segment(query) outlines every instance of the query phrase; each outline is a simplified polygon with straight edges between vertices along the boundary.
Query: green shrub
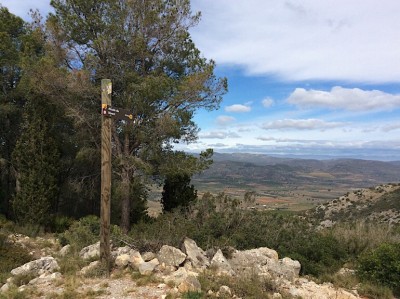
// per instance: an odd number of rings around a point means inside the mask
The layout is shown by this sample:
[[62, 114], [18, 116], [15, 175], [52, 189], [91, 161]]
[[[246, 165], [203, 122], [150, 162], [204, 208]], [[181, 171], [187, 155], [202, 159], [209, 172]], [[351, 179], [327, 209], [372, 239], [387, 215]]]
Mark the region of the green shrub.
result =
[[400, 243], [384, 243], [375, 249], [364, 253], [358, 258], [358, 276], [364, 281], [368, 281], [373, 283], [391, 288], [396, 295], [400, 295]]
[[62, 216], [56, 216], [54, 217], [49, 225], [51, 231], [57, 233], [61, 233], [69, 229], [70, 227], [74, 222], [73, 218], [67, 217], [68, 216], [64, 216], [60, 215]]
[[394, 299], [392, 291], [389, 288], [385, 286], [368, 283], [362, 283], [358, 288], [358, 293], [361, 295], [371, 299]]
[[61, 245], [70, 244], [74, 250], [79, 250], [86, 246], [93, 244], [99, 241], [100, 231], [100, 219], [96, 216], [91, 215], [84, 217], [79, 220], [74, 222], [65, 232], [58, 235]]
[[32, 260], [32, 257], [30, 256], [28, 251], [20, 246], [11, 244], [6, 241], [6, 236], [0, 232], [0, 283], [5, 283], [6, 278], [10, 276], [10, 271], [15, 268], [20, 266]]

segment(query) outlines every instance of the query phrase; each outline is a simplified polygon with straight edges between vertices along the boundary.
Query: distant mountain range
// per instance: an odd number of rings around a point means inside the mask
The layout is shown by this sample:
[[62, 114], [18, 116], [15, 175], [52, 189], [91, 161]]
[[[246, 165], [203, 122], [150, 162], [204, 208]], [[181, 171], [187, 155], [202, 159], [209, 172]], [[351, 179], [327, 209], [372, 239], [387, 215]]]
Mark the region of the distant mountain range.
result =
[[386, 183], [394, 183], [400, 181], [400, 161], [385, 162], [381, 161], [354, 159], [332, 159], [328, 160], [285, 158], [259, 154], [235, 153], [230, 154], [220, 153], [214, 153], [213, 158], [214, 162], [212, 166], [202, 174], [195, 177], [193, 181], [210, 182], [218, 182], [222, 184], [279, 184], [289, 184], [294, 185], [315, 184], [335, 187], [337, 185], [352, 187], [357, 188], [373, 186]]

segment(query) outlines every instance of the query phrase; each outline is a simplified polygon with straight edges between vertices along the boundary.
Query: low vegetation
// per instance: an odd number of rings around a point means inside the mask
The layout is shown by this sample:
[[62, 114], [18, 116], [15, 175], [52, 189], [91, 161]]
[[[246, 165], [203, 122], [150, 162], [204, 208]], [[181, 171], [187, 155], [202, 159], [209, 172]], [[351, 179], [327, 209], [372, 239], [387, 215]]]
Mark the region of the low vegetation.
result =
[[[254, 200], [254, 194], [247, 194], [243, 200], [233, 199], [223, 193], [217, 195], [205, 194], [202, 199], [195, 200], [185, 209], [178, 209], [163, 213], [159, 217], [140, 222], [133, 226], [128, 236], [124, 236], [118, 227], [112, 227], [112, 238], [114, 243], [128, 244], [142, 251], [156, 251], [164, 244], [179, 247], [184, 237], [192, 238], [201, 247], [211, 252], [220, 247], [228, 258], [234, 248], [241, 250], [264, 247], [276, 249], [281, 257], [286, 256], [299, 260], [302, 266], [301, 274], [310, 276], [320, 282], [331, 282], [338, 286], [350, 289], [356, 288], [364, 295], [370, 298], [389, 298], [393, 294], [400, 295], [400, 230], [398, 226], [385, 223], [377, 223], [358, 220], [350, 223], [342, 222], [330, 228], [321, 229], [301, 213], [285, 211], [259, 211], [248, 209]], [[99, 219], [95, 216], [88, 216], [76, 221], [66, 230], [58, 235], [61, 244], [70, 244], [73, 249], [68, 257], [60, 260], [61, 271], [65, 275], [72, 275], [85, 263], [75, 255], [82, 247], [96, 242], [99, 237]], [[233, 281], [226, 277], [213, 278], [212, 273], [207, 272], [200, 277], [204, 291], [213, 290], [223, 284], [229, 286], [235, 293], [246, 298], [261, 298], [268, 292], [273, 292], [275, 286], [269, 281], [255, 281], [248, 277]], [[0, 236], [0, 267], [2, 271], [2, 283], [7, 278], [7, 274], [12, 268], [22, 264], [31, 258], [21, 247], [6, 241], [6, 233]], [[205, 292], [196, 294], [187, 294], [187, 298], [205, 298]], [[337, 272], [342, 267], [354, 269], [344, 273]], [[135, 280], [142, 281], [141, 277], [134, 276]], [[8, 223], [3, 228], [12, 226]]]

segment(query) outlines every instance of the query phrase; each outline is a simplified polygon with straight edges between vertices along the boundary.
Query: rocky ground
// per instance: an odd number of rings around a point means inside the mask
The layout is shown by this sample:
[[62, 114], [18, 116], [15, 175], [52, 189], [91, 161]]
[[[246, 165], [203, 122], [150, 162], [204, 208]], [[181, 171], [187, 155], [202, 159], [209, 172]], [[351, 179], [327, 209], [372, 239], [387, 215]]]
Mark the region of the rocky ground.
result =
[[332, 201], [318, 206], [307, 214], [311, 215], [319, 219], [321, 227], [331, 227], [337, 222], [357, 219], [372, 220], [376, 222], [389, 223], [387, 224], [400, 223], [400, 184], [388, 184], [384, 185], [380, 185], [374, 188], [360, 189], [348, 193]]
[[[225, 285], [221, 285], [208, 289], [201, 286], [199, 276], [205, 273], [214, 277], [229, 277], [233, 279], [248, 276], [255, 276], [273, 286], [269, 291], [270, 298], [351, 299], [360, 298], [355, 290], [346, 290], [334, 287], [331, 283], [318, 284], [313, 281], [303, 277], [299, 277], [300, 263], [289, 258], [279, 258], [276, 251], [268, 248], [261, 248], [243, 251], [239, 251], [232, 248], [227, 257], [219, 250], [204, 252], [193, 240], [186, 238], [180, 249], [165, 245], [157, 253], [147, 252], [141, 253], [127, 246], [112, 249], [113, 263], [113, 269], [109, 278], [101, 277], [103, 267], [98, 260], [99, 252], [99, 243], [83, 248], [79, 254], [81, 259], [86, 260], [86, 266], [79, 269], [76, 273], [68, 274], [63, 272], [60, 265], [70, 258], [72, 263], [74, 262], [68, 245], [60, 249], [55, 240], [33, 239], [18, 235], [11, 235], [10, 241], [32, 249], [31, 254], [37, 259], [12, 270], [6, 284], [1, 287], [1, 294], [10, 297], [13, 292], [24, 292], [29, 295], [25, 298], [116, 298], [187, 298], [187, 293], [201, 291], [207, 294], [207, 298], [240, 298], [232, 289]], [[22, 284], [21, 277], [30, 277]]]

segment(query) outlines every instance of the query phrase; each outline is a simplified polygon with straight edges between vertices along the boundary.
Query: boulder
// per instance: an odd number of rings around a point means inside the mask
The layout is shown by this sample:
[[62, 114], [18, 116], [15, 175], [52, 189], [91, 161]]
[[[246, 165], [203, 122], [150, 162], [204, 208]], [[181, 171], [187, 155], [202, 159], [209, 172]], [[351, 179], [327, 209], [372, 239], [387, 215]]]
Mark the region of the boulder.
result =
[[256, 273], [260, 276], [268, 277], [283, 278], [291, 281], [299, 275], [300, 268], [301, 266], [299, 262], [286, 257], [278, 261], [278, 255], [276, 251], [265, 247], [261, 248], [242, 251], [235, 251], [232, 255], [232, 257], [229, 262], [232, 268], [235, 273], [251, 274]]
[[197, 278], [197, 273], [189, 271], [184, 268], [179, 268], [178, 270], [165, 277], [164, 278], [165, 283], [170, 284], [168, 283], [172, 283], [178, 287], [179, 292], [184, 293], [184, 292], [195, 291], [200, 291], [201, 287], [200, 283]]
[[310, 281], [304, 278], [299, 278], [292, 282], [282, 280], [280, 285], [278, 285], [278, 289], [292, 296], [297, 298], [322, 299], [356, 299], [360, 298], [359, 296], [343, 289], [334, 287], [331, 283], [325, 283], [320, 285], [314, 282], [315, 281]]
[[119, 247], [115, 249], [111, 252], [111, 256], [114, 258], [116, 258], [116, 257], [121, 255], [126, 254], [130, 255], [133, 250], [133, 249], [128, 246], [123, 246], [125, 247]]
[[162, 246], [162, 247], [157, 255], [157, 257], [160, 263], [164, 263], [167, 266], [174, 266], [178, 267], [180, 265], [184, 262], [186, 258], [186, 254], [185, 254], [180, 250], [171, 246], [166, 245]]
[[145, 262], [151, 261], [152, 260], [158, 256], [155, 253], [151, 252], [146, 252], [142, 254], [142, 257]]
[[272, 276], [286, 279], [292, 281], [299, 276], [301, 265], [297, 260], [293, 260], [287, 257], [277, 261], [271, 259], [263, 269], [264, 270], [268, 271]]
[[60, 249], [59, 254], [59, 255], [63, 257], [70, 253], [71, 251], [71, 246], [72, 245], [68, 244], [66, 245]]
[[151, 275], [153, 272], [155, 268], [155, 267], [159, 265], [159, 262], [157, 258], [154, 259], [148, 262], [144, 262], [140, 264], [139, 263], [138, 269], [140, 273], [140, 274], [145, 275]]
[[99, 258], [100, 256], [100, 241], [96, 243], [83, 248], [78, 255], [82, 258], [86, 260]]
[[82, 268], [79, 273], [80, 275], [85, 276], [92, 271], [97, 268], [101, 266], [101, 262], [99, 261], [94, 261], [89, 264], [89, 265]]
[[187, 256], [187, 260], [189, 260], [194, 268], [197, 269], [203, 269], [207, 268], [210, 264], [210, 262], [207, 257], [205, 252], [199, 247], [197, 245], [194, 240], [187, 238], [185, 238], [183, 243], [182, 246], [182, 252], [186, 254]]
[[59, 266], [57, 262], [53, 257], [49, 256], [47, 257], [43, 257], [39, 259], [29, 262], [19, 267], [12, 270], [11, 269], [11, 274], [15, 276], [16, 275], [26, 275], [31, 274], [36, 275], [40, 275], [44, 273], [52, 273], [59, 270]]
[[218, 274], [234, 275], [235, 274], [231, 266], [227, 260], [224, 256], [221, 250], [219, 249], [214, 256], [211, 261], [210, 266], [214, 268]]
[[139, 265], [142, 263], [144, 263], [144, 261], [139, 251], [133, 250], [131, 251], [130, 252], [129, 265], [134, 269], [138, 269]]
[[29, 282], [30, 285], [45, 284], [49, 284], [58, 279], [62, 277], [62, 274], [59, 272], [55, 272], [51, 274], [44, 273], [38, 277], [33, 279], [30, 281]]
[[115, 265], [119, 268], [126, 268], [124, 267], [128, 266], [130, 259], [130, 255], [128, 254], [120, 254], [122, 255], [118, 255], [115, 259]]
[[180, 293], [195, 292], [200, 292], [201, 290], [201, 285], [199, 281], [195, 276], [190, 275], [178, 285], [178, 290]]

